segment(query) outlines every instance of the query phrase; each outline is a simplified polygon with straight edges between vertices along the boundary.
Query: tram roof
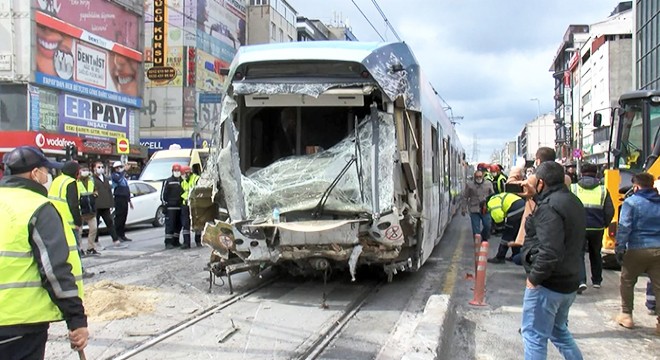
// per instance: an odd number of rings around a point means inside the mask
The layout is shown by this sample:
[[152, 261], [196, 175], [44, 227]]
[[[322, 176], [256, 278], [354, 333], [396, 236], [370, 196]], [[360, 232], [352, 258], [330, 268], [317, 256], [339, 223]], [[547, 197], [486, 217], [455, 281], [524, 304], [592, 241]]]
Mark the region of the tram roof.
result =
[[240, 47], [232, 66], [236, 67], [244, 63], [267, 61], [300, 60], [312, 60], [347, 61], [360, 63], [370, 55], [376, 51], [396, 44], [398, 43], [368, 42], [338, 41], [308, 41], [304, 42], [294, 42], [244, 46]]

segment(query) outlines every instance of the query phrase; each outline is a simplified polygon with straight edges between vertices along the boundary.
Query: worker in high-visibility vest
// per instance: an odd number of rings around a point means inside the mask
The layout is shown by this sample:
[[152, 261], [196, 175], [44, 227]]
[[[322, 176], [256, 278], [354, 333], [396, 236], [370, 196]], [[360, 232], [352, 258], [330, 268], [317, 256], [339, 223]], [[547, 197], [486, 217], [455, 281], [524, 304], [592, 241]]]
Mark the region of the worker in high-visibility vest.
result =
[[[189, 195], [199, 179], [198, 175], [194, 174], [189, 166], [181, 166], [182, 179], [181, 183], [181, 187], [183, 191], [181, 195], [182, 201], [181, 216], [183, 240], [183, 244], [180, 249], [191, 249], [191, 240], [190, 242], [191, 234], [191, 222], [189, 202]], [[197, 247], [201, 247], [201, 234], [195, 232], [195, 242]]]
[[[571, 184], [570, 191], [579, 198], [584, 206], [586, 218], [586, 240], [587, 250], [590, 261], [592, 286], [600, 289], [602, 280], [602, 259], [601, 252], [604, 229], [609, 225], [612, 220], [614, 213], [614, 209], [612, 201], [604, 185], [601, 185], [599, 180], [596, 176], [598, 170], [596, 165], [586, 163], [582, 165], [582, 176], [576, 184]], [[578, 294], [580, 294], [587, 289], [586, 268], [583, 261], [582, 268], [581, 277]]]
[[[82, 218], [80, 208], [80, 199], [76, 180], [79, 174], [80, 166], [76, 161], [67, 161], [62, 168], [62, 173], [53, 180], [48, 192], [48, 198], [53, 203], [65, 222], [69, 225], [74, 234], [78, 248], [82, 256], [82, 247], [80, 230], [82, 226]], [[83, 266], [83, 277], [88, 278], [94, 276], [94, 273], [85, 271]]]
[[492, 164], [489, 169], [493, 180], [490, 181], [493, 183], [493, 189], [495, 194], [505, 192], [505, 185], [507, 180], [507, 176], [502, 173], [502, 169], [500, 165], [496, 164]]
[[39, 148], [24, 146], [15, 149], [5, 155], [3, 161], [12, 174], [0, 180], [0, 280], [0, 353], [3, 359], [43, 359], [50, 323], [65, 320], [69, 330], [68, 335], [71, 346], [75, 350], [85, 349], [88, 340], [87, 319], [82, 301], [83, 293], [81, 260], [78, 253], [75, 236], [68, 218], [64, 219], [47, 196], [48, 192], [43, 185], [48, 182], [48, 168], [61, 168], [61, 164], [50, 162]]
[[[101, 254], [96, 250], [94, 241], [96, 238], [98, 227], [97, 219], [96, 200], [98, 196], [98, 192], [95, 188], [95, 182], [91, 175], [91, 170], [87, 164], [81, 164], [78, 180], [76, 182], [78, 190], [80, 209], [83, 224], [88, 223], [88, 242], [87, 249], [81, 249], [85, 255], [92, 256], [97, 256]], [[82, 237], [81, 232], [78, 237]]]
[[[502, 236], [497, 253], [494, 258], [488, 259], [488, 263], [504, 263], [509, 247], [508, 242], [514, 240], [518, 232], [520, 226], [525, 205], [525, 200], [516, 194], [510, 193], [502, 192], [490, 196], [487, 202], [487, 209], [491, 217], [494, 224], [504, 225]], [[512, 257], [508, 260], [512, 260], [514, 256], [520, 252], [520, 248], [512, 247]]]

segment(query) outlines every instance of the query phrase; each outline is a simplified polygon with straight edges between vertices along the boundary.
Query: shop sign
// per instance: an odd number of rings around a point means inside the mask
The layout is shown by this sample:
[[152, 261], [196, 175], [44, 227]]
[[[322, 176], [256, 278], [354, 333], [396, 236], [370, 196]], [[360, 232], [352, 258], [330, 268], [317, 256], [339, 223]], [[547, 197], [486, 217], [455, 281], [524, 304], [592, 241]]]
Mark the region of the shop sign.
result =
[[93, 138], [124, 138], [128, 136], [130, 118], [133, 114], [133, 110], [122, 106], [67, 94], [63, 94], [60, 98], [60, 132], [72, 133]]
[[35, 146], [40, 148], [45, 151], [56, 150], [62, 152], [67, 145], [76, 145], [79, 149], [82, 145], [82, 139], [78, 137], [68, 135], [29, 131], [9, 131], [7, 132], [3, 132], [0, 138], [0, 148], [8, 148], [12, 149], [21, 146]]
[[147, 78], [153, 81], [164, 80], [170, 80], [176, 77], [176, 69], [166, 66], [167, 48], [167, 7], [166, 0], [154, 0], [153, 5], [153, 19], [154, 27], [152, 41], [153, 39], [153, 67], [147, 71]]
[[98, 154], [109, 155], [113, 153], [113, 145], [109, 142], [98, 140], [92, 140], [84, 139], [82, 142], [82, 146], [79, 150], [83, 153], [92, 154]]

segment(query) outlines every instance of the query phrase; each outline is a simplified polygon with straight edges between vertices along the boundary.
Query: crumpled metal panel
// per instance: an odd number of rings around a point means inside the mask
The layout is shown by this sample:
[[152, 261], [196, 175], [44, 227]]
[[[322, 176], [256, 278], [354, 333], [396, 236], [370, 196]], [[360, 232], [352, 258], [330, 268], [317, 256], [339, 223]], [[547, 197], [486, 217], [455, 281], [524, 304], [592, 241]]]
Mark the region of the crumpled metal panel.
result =
[[371, 82], [366, 82], [343, 83], [286, 83], [250, 83], [236, 82], [232, 84], [234, 94], [238, 95], [257, 94], [267, 95], [280, 94], [302, 94], [317, 97], [331, 88], [336, 88], [353, 87], [371, 84]]
[[[325, 151], [310, 155], [294, 156], [282, 159], [246, 177], [241, 177], [247, 218], [269, 217], [275, 207], [279, 208], [282, 214], [290, 211], [312, 209], [316, 206], [323, 194], [350, 159], [356, 154], [355, 135], [351, 135]], [[331, 192], [323, 209], [330, 211], [363, 213], [372, 212], [371, 203], [371, 178], [374, 171], [372, 167], [372, 154], [369, 150], [372, 142], [373, 129], [369, 119], [359, 125], [358, 137], [361, 150], [360, 154], [363, 192], [361, 196], [357, 169], [354, 163]], [[380, 122], [379, 131], [379, 168], [374, 170], [378, 173], [380, 212], [390, 209], [393, 203], [393, 175], [394, 157], [396, 148], [394, 123], [391, 114], [379, 113], [376, 119]]]

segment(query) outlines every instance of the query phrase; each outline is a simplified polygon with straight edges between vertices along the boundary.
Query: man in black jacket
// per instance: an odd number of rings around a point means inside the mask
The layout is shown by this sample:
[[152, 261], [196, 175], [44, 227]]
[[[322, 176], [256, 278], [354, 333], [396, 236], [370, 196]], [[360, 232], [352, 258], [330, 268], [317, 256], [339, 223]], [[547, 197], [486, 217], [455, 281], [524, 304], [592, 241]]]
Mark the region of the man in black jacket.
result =
[[165, 233], [165, 243], [166, 249], [172, 249], [180, 246], [179, 233], [182, 228], [181, 218], [182, 196], [183, 191], [181, 183], [181, 166], [176, 163], [172, 165], [172, 176], [167, 179], [163, 182], [161, 194], [161, 202], [165, 205], [167, 210], [166, 214]]
[[[98, 220], [102, 218], [106, 225], [106, 227], [109, 231], [114, 245], [112, 249], [120, 249], [128, 247], [121, 243], [117, 235], [111, 210], [114, 206], [114, 202], [110, 180], [105, 171], [105, 167], [102, 161], [97, 161], [94, 165], [94, 187], [97, 192], [96, 204], [97, 214], [97, 224], [99, 224]], [[98, 233], [95, 242], [98, 242]]]
[[522, 251], [524, 264], [528, 272], [523, 303], [522, 330], [525, 352], [525, 359], [539, 359], [547, 357], [547, 343], [549, 338], [566, 359], [582, 359], [582, 355], [567, 327], [569, 309], [575, 299], [580, 280], [580, 274], [583, 263], [583, 251], [585, 243], [585, 223], [584, 208], [580, 200], [568, 190], [564, 183], [564, 168], [556, 162], [543, 162], [537, 169], [536, 200], [537, 206], [526, 222], [526, 236]]

